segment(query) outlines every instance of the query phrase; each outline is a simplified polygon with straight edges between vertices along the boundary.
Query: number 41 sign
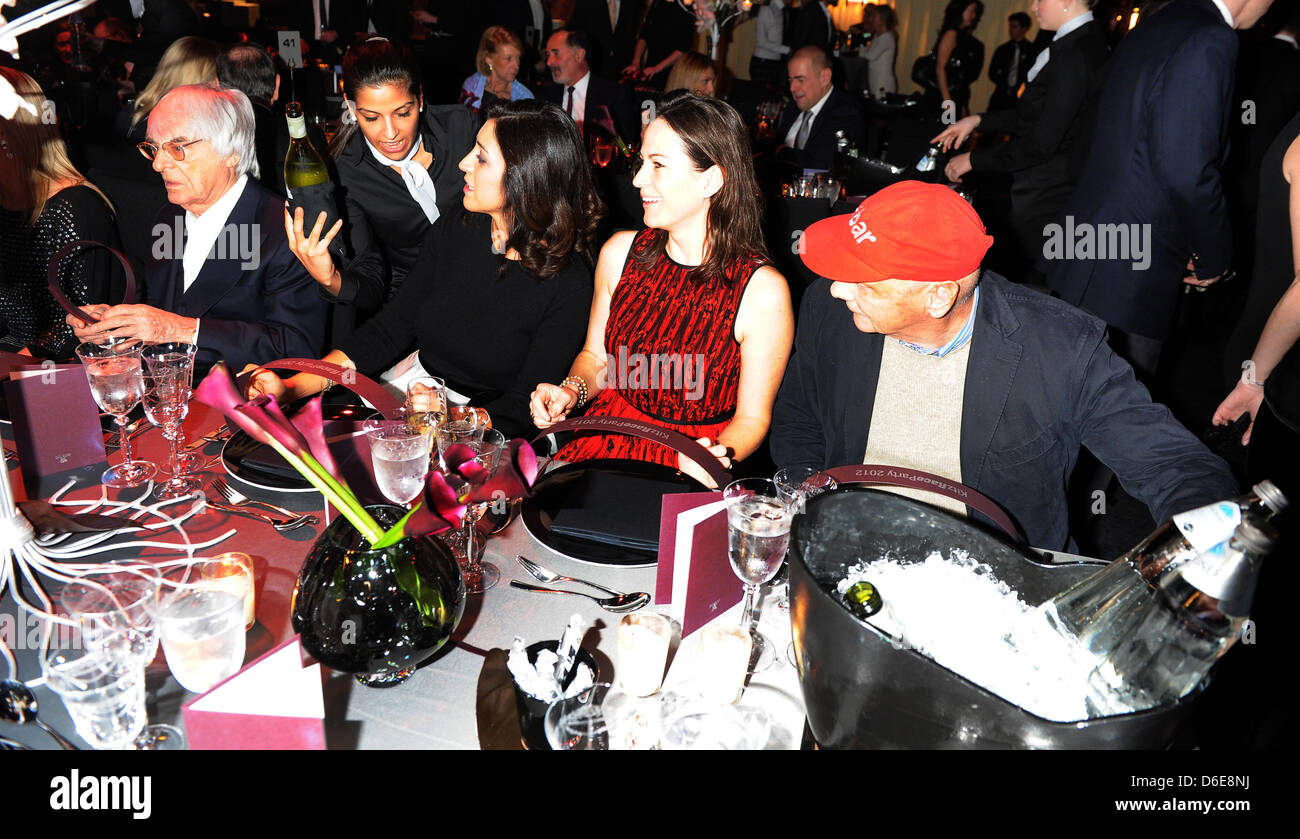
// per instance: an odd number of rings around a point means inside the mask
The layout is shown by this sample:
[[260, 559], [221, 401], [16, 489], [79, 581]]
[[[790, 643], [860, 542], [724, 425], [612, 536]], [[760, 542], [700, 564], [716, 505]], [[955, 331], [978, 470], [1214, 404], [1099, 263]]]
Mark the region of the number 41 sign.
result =
[[303, 66], [301, 43], [298, 31], [287, 30], [280, 33], [279, 44], [279, 55], [289, 69], [297, 69]]

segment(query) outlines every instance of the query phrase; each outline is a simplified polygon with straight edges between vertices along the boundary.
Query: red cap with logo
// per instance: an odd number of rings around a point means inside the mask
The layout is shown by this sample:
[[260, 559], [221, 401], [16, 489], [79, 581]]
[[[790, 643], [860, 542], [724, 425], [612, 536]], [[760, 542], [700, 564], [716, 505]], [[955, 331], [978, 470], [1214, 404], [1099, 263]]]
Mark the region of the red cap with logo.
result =
[[893, 278], [921, 282], [957, 281], [977, 271], [993, 240], [973, 207], [953, 190], [945, 186], [914, 181], [905, 181], [889, 186], [866, 199], [853, 214], [834, 216], [817, 222], [805, 231], [802, 241], [802, 260], [811, 271], [836, 282], [874, 282]]

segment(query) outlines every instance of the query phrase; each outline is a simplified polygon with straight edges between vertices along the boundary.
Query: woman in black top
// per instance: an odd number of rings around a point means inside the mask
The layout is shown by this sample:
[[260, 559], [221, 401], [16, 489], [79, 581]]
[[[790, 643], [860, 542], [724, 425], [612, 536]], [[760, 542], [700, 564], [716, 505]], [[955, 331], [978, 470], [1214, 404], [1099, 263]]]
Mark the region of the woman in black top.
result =
[[982, 0], [950, 0], [945, 9], [943, 23], [933, 51], [936, 57], [937, 94], [941, 103], [951, 100], [955, 103], [958, 117], [968, 112], [971, 83], [979, 78], [984, 56], [984, 45], [971, 34], [978, 24], [984, 9]]
[[[532, 435], [527, 399], [536, 381], [559, 380], [583, 343], [592, 297], [593, 237], [602, 209], [593, 185], [589, 163], [575, 123], [556, 106], [531, 99], [505, 105], [480, 129], [474, 149], [462, 161], [464, 206], [445, 213], [431, 228], [404, 285], [377, 315], [324, 359], [376, 375], [416, 348], [423, 367], [490, 414], [495, 425], [508, 436]], [[318, 377], [302, 373], [284, 381], [264, 370], [255, 376], [249, 390], [274, 394], [281, 402], [316, 392], [329, 383]]]
[[[78, 342], [65, 320], [65, 313], [49, 292], [47, 274], [51, 261], [64, 246], [80, 239], [120, 247], [114, 216], [106, 198], [71, 163], [57, 124], [44, 120], [46, 98], [34, 79], [16, 70], [0, 67], [0, 76], [14, 88], [29, 111], [20, 108], [11, 119], [0, 120], [0, 258], [0, 348], [12, 351], [25, 349], [37, 358], [71, 359]], [[122, 281], [120, 269], [106, 250], [84, 248], [65, 256], [59, 275], [62, 292], [77, 306], [120, 299]]]
[[[417, 257], [429, 228], [439, 216], [459, 205], [461, 178], [455, 164], [473, 147], [478, 118], [461, 105], [425, 106], [409, 50], [382, 38], [375, 38], [350, 51], [344, 59], [344, 86], [349, 106], [344, 119], [354, 122], [335, 143], [343, 216], [328, 232], [316, 219], [304, 221], [301, 209], [285, 219], [296, 255], [329, 296], [354, 317], [334, 318], [334, 336], [342, 337], [398, 290]], [[350, 259], [331, 256], [329, 245], [342, 228]]]

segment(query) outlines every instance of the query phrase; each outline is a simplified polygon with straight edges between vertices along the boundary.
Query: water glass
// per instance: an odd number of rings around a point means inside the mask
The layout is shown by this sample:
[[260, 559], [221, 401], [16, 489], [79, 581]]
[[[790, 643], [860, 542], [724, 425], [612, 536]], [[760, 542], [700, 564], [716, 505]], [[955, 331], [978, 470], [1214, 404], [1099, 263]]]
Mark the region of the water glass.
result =
[[[789, 467], [777, 471], [773, 478], [781, 498], [795, 515], [804, 514], [807, 500], [828, 491], [832, 491], [838, 488], [838, 482], [828, 473], [811, 467]], [[789, 612], [788, 563], [782, 565], [779, 575], [779, 595], [776, 605], [779, 611]], [[787, 651], [787, 658], [794, 666], [793, 644]]]
[[114, 644], [143, 668], [156, 658], [159, 642], [154, 618], [159, 592], [159, 576], [152, 566], [141, 564], [108, 564], [64, 586], [59, 597], [65, 612], [80, 623], [83, 642], [91, 649], [103, 649]]
[[483, 415], [476, 409], [470, 406], [452, 405], [448, 407], [445, 419], [436, 432], [437, 446], [440, 458], [450, 446], [460, 443], [468, 443], [482, 440], [489, 426], [483, 422]]
[[770, 714], [759, 708], [740, 706], [682, 694], [672, 694], [663, 698], [661, 706], [661, 730], [660, 747], [665, 750], [759, 750], [765, 747], [771, 735], [772, 725]]
[[[183, 452], [185, 437], [182, 423], [188, 412], [188, 403], [193, 391], [193, 375], [197, 346], [182, 342], [168, 342], [147, 346], [141, 351], [145, 366], [146, 386], [145, 404], [146, 413], [152, 423], [161, 428], [164, 436], [169, 441], [172, 479], [159, 489], [157, 496], [164, 499], [180, 497], [191, 493], [201, 485], [201, 479], [188, 477], [197, 472], [204, 459], [200, 452]], [[164, 379], [170, 382], [169, 405], [169, 413], [161, 413], [158, 420], [150, 412], [149, 381], [151, 376], [158, 379]]]
[[[500, 571], [495, 565], [481, 561], [480, 552], [476, 550], [476, 524], [486, 512], [488, 507], [494, 501], [484, 501], [467, 505], [463, 518], [465, 562], [462, 566], [468, 594], [481, 594], [496, 585], [500, 578]], [[479, 428], [479, 438], [461, 442], [473, 452], [472, 462], [482, 468], [482, 481], [490, 480], [500, 466], [502, 453], [506, 443], [504, 436], [499, 430]], [[461, 496], [467, 495], [474, 487], [462, 480], [459, 486], [454, 487]]]
[[[167, 663], [172, 674], [184, 689], [197, 693], [205, 692], [238, 671], [242, 665], [245, 653], [245, 609], [243, 591], [233, 592], [227, 579], [205, 580], [204, 566], [212, 560], [201, 560], [165, 575], [162, 582], [163, 592], [155, 619]], [[253, 582], [250, 574], [244, 584], [251, 587]]]
[[412, 428], [403, 420], [367, 420], [363, 426], [371, 446], [372, 465], [378, 486], [387, 498], [400, 505], [406, 505], [420, 496], [430, 468], [431, 454], [431, 437], [425, 430]]
[[430, 434], [445, 421], [448, 404], [445, 383], [440, 377], [420, 377], [412, 380], [407, 385], [404, 405], [408, 422], [415, 426], [427, 428]]
[[141, 485], [153, 478], [157, 471], [156, 466], [148, 461], [133, 459], [127, 426], [129, 413], [141, 402], [144, 394], [143, 365], [140, 345], [135, 342], [124, 341], [111, 344], [82, 343], [76, 351], [85, 368], [93, 397], [102, 410], [112, 415], [119, 427], [123, 462], [102, 473], [102, 483], [113, 488], [129, 488]]
[[40, 660], [46, 685], [59, 696], [73, 721], [79, 735], [95, 749], [130, 749], [146, 723], [144, 669], [116, 644], [96, 648], [73, 635], [73, 648], [50, 649]]
[[760, 586], [773, 578], [780, 568], [787, 551], [793, 512], [782, 500], [776, 484], [771, 479], [747, 478], [732, 482], [724, 490], [728, 516], [728, 551], [733, 570], [745, 585], [745, 598], [741, 625], [749, 629], [752, 644], [750, 673], [770, 667], [775, 659], [772, 642], [756, 629], [755, 607]]

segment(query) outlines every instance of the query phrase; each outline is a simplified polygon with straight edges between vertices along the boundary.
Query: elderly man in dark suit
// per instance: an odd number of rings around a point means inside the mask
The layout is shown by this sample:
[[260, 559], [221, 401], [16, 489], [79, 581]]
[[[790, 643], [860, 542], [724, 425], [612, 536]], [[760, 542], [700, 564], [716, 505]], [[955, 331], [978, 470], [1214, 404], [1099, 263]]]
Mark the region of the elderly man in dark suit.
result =
[[1109, 322], [1115, 346], [1146, 378], [1154, 376], [1163, 342], [1172, 326], [1178, 295], [1184, 282], [1204, 287], [1218, 280], [1231, 267], [1231, 234], [1220, 175], [1230, 121], [1239, 115], [1232, 99], [1238, 44], [1234, 28], [1249, 28], [1257, 22], [1273, 0], [1176, 0], [1126, 34], [1111, 59], [1098, 99], [1093, 135], [1076, 189], [1065, 205], [1063, 222], [1045, 237], [1043, 270], [1054, 292]]
[[[1018, 286], [979, 266], [992, 240], [972, 207], [946, 186], [907, 181], [877, 192], [850, 215], [835, 216], [812, 225], [804, 234], [802, 259], [821, 279], [805, 293], [796, 335], [796, 348], [775, 403], [770, 444], [777, 465], [822, 468], [868, 462], [923, 471], [970, 486], [1000, 504], [1019, 525], [1031, 545], [1060, 550], [1070, 544], [1065, 488], [1082, 444], [1117, 472], [1127, 491], [1147, 504], [1156, 520], [1235, 494], [1237, 485], [1225, 463], [1211, 453], [1135, 380], [1131, 368], [1106, 346], [1104, 323], [1058, 300]], [[920, 500], [948, 506], [927, 494]]]
[[792, 103], [787, 105], [780, 118], [776, 135], [781, 142], [781, 157], [790, 161], [796, 168], [829, 170], [833, 167], [837, 141], [836, 132], [843, 131], [846, 137], [857, 146], [865, 145], [865, 120], [862, 110], [853, 97], [833, 87], [830, 60], [825, 50], [814, 46], [806, 46], [794, 51], [789, 60], [787, 70]]
[[145, 304], [94, 307], [90, 312], [100, 320], [88, 325], [69, 315], [77, 337], [88, 342], [123, 337], [151, 342], [185, 342], [198, 344], [197, 365], [204, 369], [223, 358], [232, 369], [286, 357], [316, 357], [322, 348], [327, 306], [315, 283], [288, 247], [282, 199], [255, 183], [258, 167], [254, 149], [254, 115], [246, 95], [236, 90], [195, 85], [175, 88], [149, 114], [147, 141], [140, 145], [162, 178], [170, 202], [157, 217], [151, 259], [145, 269]]

